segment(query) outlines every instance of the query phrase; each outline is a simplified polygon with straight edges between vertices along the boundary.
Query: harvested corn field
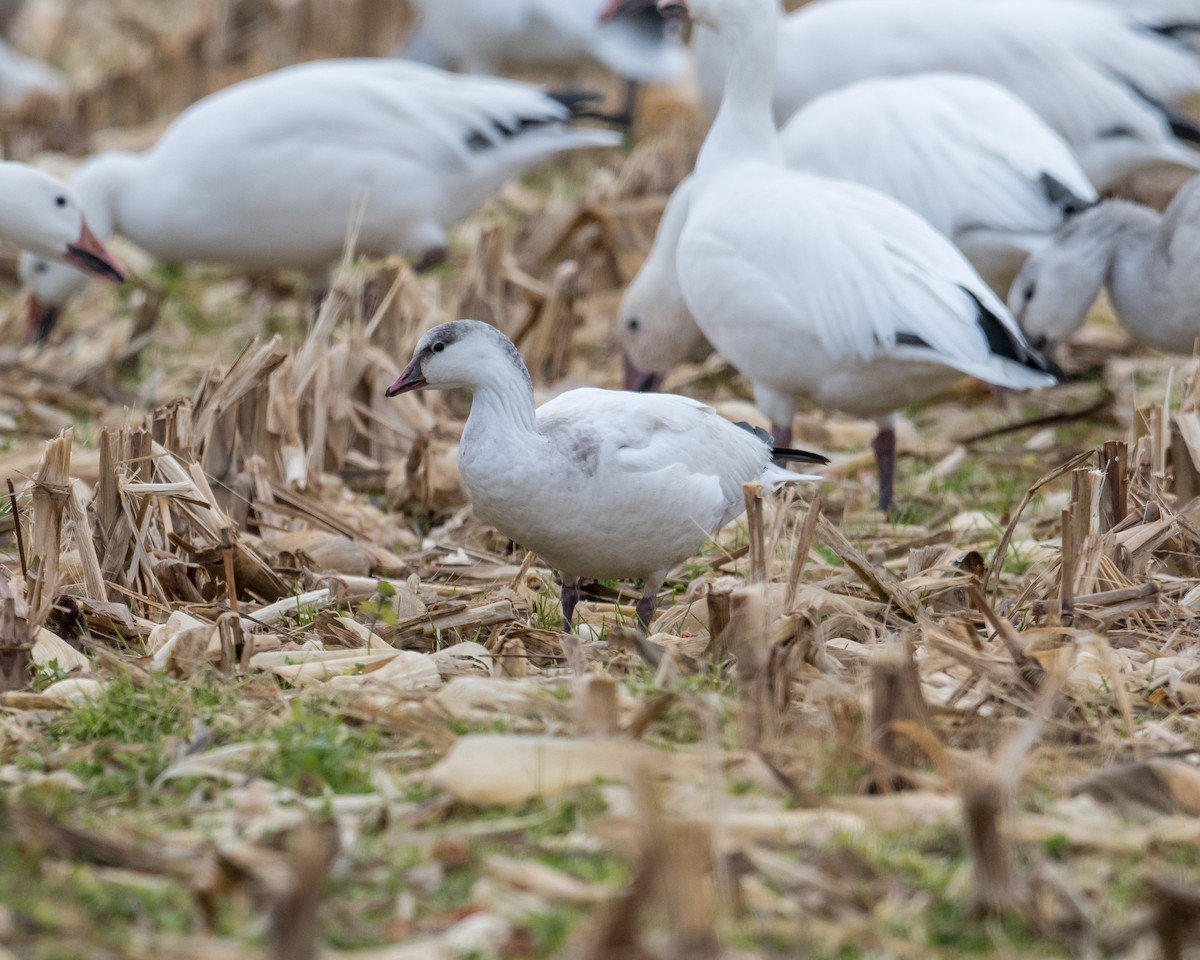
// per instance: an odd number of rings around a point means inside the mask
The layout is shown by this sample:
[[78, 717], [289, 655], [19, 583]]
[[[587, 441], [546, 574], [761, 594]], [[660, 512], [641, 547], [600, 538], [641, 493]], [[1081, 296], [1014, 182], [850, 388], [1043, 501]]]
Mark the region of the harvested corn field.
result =
[[[1193, 358], [1156, 355], [1131, 343], [1103, 304], [1059, 355], [1071, 381], [1051, 391], [1000, 396], [966, 379], [898, 417], [897, 509], [879, 513], [869, 422], [804, 407], [790, 443], [831, 457], [820, 481], [773, 493], [747, 483], [744, 514], [670, 572], [649, 630], [639, 629], [630, 582], [589, 582], [566, 634], [554, 571], [475, 516], [456, 465], [469, 400], [461, 391], [384, 397], [430, 326], [464, 316], [492, 323], [517, 343], [541, 401], [573, 385], [620, 386], [622, 360], [612, 332], [622, 294], [643, 261], [670, 193], [690, 171], [706, 126], [685, 89], [644, 91], [631, 146], [567, 155], [508, 185], [453, 231], [445, 264], [419, 274], [402, 258], [359, 258], [350, 244], [319, 304], [296, 273], [249, 277], [216, 266], [170, 266], [114, 241], [132, 276], [122, 285], [89, 285], [45, 345], [17, 347], [25, 304], [10, 281], [0, 364], [0, 818], [0, 958], [452, 960], [458, 958], [1198, 957], [1200, 950], [1200, 383]], [[60, 66], [99, 55], [124, 63], [115, 36], [157, 56], [204, 52], [186, 95], [133, 75], [94, 88], [95, 103], [140, 103], [137, 116], [91, 107], [77, 133], [93, 143], [152, 143], [166, 116], [224, 82], [317, 55], [383, 52], [408, 26], [407, 12], [368, 2], [222, 3], [184, 23], [170, 4], [94, 1], [74, 5], [101, 24], [138, 18], [91, 52], [73, 31], [57, 32]], [[745, 380], [716, 354], [670, 372], [662, 389], [708, 402], [729, 418], [768, 428]], [[621, 100], [616, 80], [587, 70], [571, 81]], [[60, 126], [13, 118], [27, 147]]]

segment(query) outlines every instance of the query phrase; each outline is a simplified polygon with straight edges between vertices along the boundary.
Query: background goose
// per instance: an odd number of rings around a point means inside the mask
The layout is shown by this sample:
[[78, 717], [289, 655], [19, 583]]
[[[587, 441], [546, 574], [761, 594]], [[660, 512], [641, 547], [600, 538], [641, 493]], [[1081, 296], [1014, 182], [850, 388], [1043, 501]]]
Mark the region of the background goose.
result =
[[670, 82], [687, 73], [689, 59], [677, 31], [656, 11], [652, 0], [627, 1], [620, 15], [601, 21], [605, 0], [413, 0], [419, 25], [405, 54], [438, 66], [482, 74], [498, 75], [514, 67], [575, 69], [583, 59], [597, 62], [620, 76], [644, 82]]
[[[1064, 142], [1027, 106], [1003, 88], [985, 79], [955, 74], [920, 74], [908, 77], [864, 81], [821, 96], [794, 115], [781, 132], [780, 143], [785, 162], [797, 169], [861, 183], [899, 200], [951, 239], [998, 294], [1005, 295], [1027, 254], [1046, 245], [1065, 218], [1097, 202], [1098, 196]], [[661, 374], [681, 362], [702, 359], [711, 349], [692, 319], [679, 289], [674, 256], [691, 197], [690, 179], [678, 186], [663, 214], [649, 256], [625, 292], [618, 318], [618, 338], [626, 360], [626, 389], [657, 385]]]
[[[73, 181], [97, 233], [119, 232], [163, 260], [227, 262], [255, 270], [295, 268], [322, 284], [327, 267], [341, 255], [350, 226], [355, 226], [357, 250], [365, 254], [420, 253], [428, 266], [444, 255], [449, 227], [476, 209], [501, 185], [563, 150], [619, 144], [621, 137], [613, 131], [571, 128], [571, 107], [539, 88], [514, 81], [453, 75], [432, 68], [389, 60], [332, 60], [290, 67], [234, 85], [196, 103], [180, 115], [152, 149], [141, 154], [111, 153], [95, 157], [82, 167]], [[38, 302], [55, 312], [79, 289], [84, 279], [25, 259], [22, 271]]]
[[686, 9], [701, 29], [718, 29], [731, 52], [723, 101], [698, 157], [688, 212], [678, 242], [676, 266], [684, 302], [707, 339], [752, 382], [780, 437], [789, 437], [794, 398], [805, 395], [824, 407], [880, 419], [875, 445], [880, 477], [880, 507], [892, 507], [895, 437], [891, 415], [898, 407], [926, 398], [963, 372], [1006, 388], [1050, 386], [1059, 377], [1050, 364], [1030, 349], [1005, 307], [946, 238], [906, 207], [869, 188], [785, 169], [771, 112], [777, 21], [772, 0], [659, 0], [660, 9]]
[[1054, 341], [1063, 340], [1082, 325], [1100, 289], [1106, 285], [1116, 316], [1137, 340], [1163, 351], [1192, 353], [1200, 330], [1200, 177], [1181, 190], [1164, 213], [1128, 201], [1106, 201], [1064, 226], [1051, 246], [1028, 260], [1013, 286], [1010, 303], [1023, 328], [1031, 337]]
[[[92, 232], [79, 201], [71, 187], [49, 174], [23, 163], [0, 161], [0, 236], [21, 249], [33, 251], [40, 257], [74, 266], [90, 274], [118, 282], [124, 279], [124, 270]], [[26, 329], [26, 340], [30, 339], [36, 331], [33, 327]], [[36, 323], [37, 317], [31, 314], [30, 323]]]
[[[1019, 96], [1068, 142], [1091, 180], [1100, 190], [1111, 188], [1135, 171], [1170, 164], [1200, 170], [1200, 155], [1188, 147], [1200, 142], [1200, 129], [1176, 111], [1181, 98], [1200, 90], [1200, 63], [1184, 44], [1154, 30], [1154, 22], [1132, 23], [1108, 6], [1063, 0], [993, 0], [983, 3], [943, 0], [815, 0], [782, 19], [773, 107], [780, 124], [817, 95], [863, 79], [935, 71], [963, 72], [988, 77]], [[719, 101], [726, 56], [721, 38], [702, 30], [694, 40], [702, 99], [711, 111]]]
[[459, 451], [460, 472], [476, 515], [522, 546], [535, 552], [561, 573], [563, 623], [569, 632], [582, 578], [642, 579], [645, 588], [636, 612], [647, 625], [657, 604], [657, 593], [671, 568], [697, 552], [711, 533], [743, 512], [743, 483], [758, 480], [771, 487], [808, 478], [774, 465], [773, 455], [809, 463], [828, 462], [816, 453], [773, 450], [769, 436], [726, 420], [704, 404], [683, 397], [586, 389], [569, 390], [536, 409], [531, 381], [516, 346], [498, 330], [479, 321], [461, 320], [438, 325], [421, 338], [407, 367], [386, 394], [392, 396], [426, 387], [473, 390], [474, 397]]

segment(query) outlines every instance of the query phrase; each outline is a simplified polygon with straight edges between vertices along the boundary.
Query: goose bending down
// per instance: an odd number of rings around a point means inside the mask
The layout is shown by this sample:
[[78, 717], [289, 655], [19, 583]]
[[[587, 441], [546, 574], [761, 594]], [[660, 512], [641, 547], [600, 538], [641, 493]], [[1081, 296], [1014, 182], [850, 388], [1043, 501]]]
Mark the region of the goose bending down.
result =
[[[151, 149], [141, 154], [111, 153], [96, 156], [82, 167], [72, 181], [98, 234], [120, 233], [162, 260], [227, 262], [252, 270], [297, 268], [319, 284], [353, 232], [357, 251], [371, 256], [419, 252], [428, 266], [444, 255], [449, 227], [479, 207], [499, 186], [562, 151], [621, 143], [616, 131], [572, 128], [571, 96], [558, 99], [535, 86], [502, 79], [462, 76], [397, 60], [326, 60], [286, 68], [233, 85], [185, 109]], [[83, 278], [26, 259], [21, 272], [46, 310], [55, 312], [82, 286]]]
[[782, 442], [788, 442], [795, 397], [807, 396], [823, 407], [879, 419], [881, 428], [874, 445], [879, 468], [881, 509], [892, 507], [895, 449], [894, 410], [927, 398], [964, 372], [997, 385], [1019, 389], [1053, 385], [1062, 374], [1030, 347], [1006, 308], [947, 239], [909, 209], [870, 188], [786, 169], [771, 111], [777, 24], [774, 0], [659, 0], [659, 9], [688, 12], [701, 30], [718, 30], [731, 49], [723, 102], [700, 152], [675, 259], [682, 297], [697, 325], [716, 349], [751, 381]]
[[90, 228], [80, 203], [71, 187], [41, 170], [20, 162], [0, 162], [0, 236], [15, 246], [49, 260], [72, 265], [89, 274], [118, 282], [124, 279], [124, 268], [105, 248]]
[[[992, 81], [960, 74], [919, 74], [914, 76], [863, 81], [821, 96], [795, 114], [781, 130], [780, 144], [785, 162], [795, 169], [859, 183], [885, 193], [909, 207], [952, 240], [997, 294], [1006, 295], [1025, 257], [1046, 244], [1065, 219], [1097, 202], [1097, 194], [1064, 141], [1019, 99]], [[690, 178], [677, 188], [663, 214], [651, 251], [623, 297], [617, 333], [626, 358], [626, 388], [655, 385], [660, 375], [680, 362], [702, 359], [710, 349], [683, 302], [673, 261], [691, 197]]]
[[[782, 18], [773, 108], [780, 124], [816, 96], [863, 79], [935, 71], [963, 72], [993, 79], [1020, 97], [1066, 140], [1094, 184], [1102, 190], [1113, 187], [1133, 172], [1167, 164], [1200, 170], [1200, 154], [1190, 148], [1200, 143], [1200, 128], [1176, 111], [1181, 99], [1200, 90], [1200, 63], [1186, 45], [1169, 34], [1171, 24], [1146, 15], [1129, 17], [1107, 5], [1071, 0], [904, 0], [814, 0]], [[694, 42], [702, 98], [711, 111], [719, 102], [727, 55], [721, 38], [703, 30]]]
[[1180, 191], [1162, 215], [1149, 207], [1121, 200], [1106, 201], [1067, 224], [1049, 247], [1027, 260], [1010, 293], [1010, 305], [1028, 336], [1042, 341], [1061, 341], [1081, 326], [1101, 287], [1106, 287], [1117, 318], [1136, 339], [1159, 350], [1191, 354], [1200, 331], [1200, 178], [1194, 178]]
[[582, 61], [594, 61], [626, 79], [644, 82], [672, 82], [688, 71], [689, 59], [677, 30], [656, 12], [652, 0], [633, 0], [620, 15], [603, 21], [599, 17], [606, 0], [415, 0], [418, 27], [403, 55], [432, 64], [480, 74], [500, 75], [513, 66], [528, 68], [574, 68]]
[[496, 328], [478, 321], [460, 320], [438, 325], [422, 336], [407, 367], [386, 394], [392, 396], [426, 387], [473, 390], [474, 396], [458, 454], [461, 476], [477, 516], [557, 569], [562, 577], [562, 607], [565, 629], [570, 630], [581, 578], [644, 580], [644, 593], [636, 608], [639, 619], [647, 626], [657, 604], [657, 593], [671, 568], [697, 552], [713, 531], [741, 514], [744, 507], [742, 484], [759, 480], [769, 487], [810, 478], [776, 466], [772, 455], [807, 463], [827, 463], [825, 457], [801, 451], [773, 450], [769, 435], [726, 420], [703, 403], [679, 396], [619, 392], [588, 388], [567, 391], [536, 409], [530, 376], [514, 344]]

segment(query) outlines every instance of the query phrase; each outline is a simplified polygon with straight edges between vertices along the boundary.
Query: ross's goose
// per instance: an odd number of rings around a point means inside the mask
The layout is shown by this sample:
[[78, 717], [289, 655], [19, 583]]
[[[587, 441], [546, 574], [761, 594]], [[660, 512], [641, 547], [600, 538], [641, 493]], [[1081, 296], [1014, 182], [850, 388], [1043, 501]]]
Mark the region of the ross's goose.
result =
[[602, 21], [600, 16], [605, 0], [413, 0], [418, 24], [405, 55], [433, 64], [473, 73], [498, 75], [515, 66], [526, 68], [572, 68], [589, 59], [630, 80], [649, 82], [669, 82], [680, 78], [688, 70], [689, 60], [678, 31], [655, 11], [653, 0], [634, 0], [617, 16]]
[[[320, 282], [353, 231], [358, 251], [367, 254], [420, 253], [428, 265], [445, 252], [448, 228], [481, 205], [499, 186], [562, 151], [621, 143], [614, 131], [571, 127], [571, 107], [537, 87], [504, 79], [453, 75], [434, 68], [392, 60], [326, 60], [287, 68], [225, 88], [187, 108], [149, 151], [139, 154], [107, 153], [89, 160], [72, 181], [98, 234], [120, 233], [159, 258], [177, 261], [218, 261], [258, 270], [294, 267]], [[26, 258], [22, 273], [47, 311], [57, 311], [84, 281], [55, 267], [43, 267]]]
[[1101, 288], [1105, 286], [1118, 319], [1136, 339], [1160, 350], [1191, 354], [1200, 331], [1200, 178], [1195, 178], [1180, 191], [1164, 213], [1131, 202], [1108, 200], [1072, 221], [1059, 232], [1052, 245], [1026, 262], [1010, 293], [1010, 304], [1027, 334], [1040, 340], [1061, 341], [1080, 326]]
[[[953, 241], [997, 294], [1005, 295], [1027, 254], [1045, 245], [1067, 217], [1097, 202], [1097, 194], [1064, 142], [1032, 110], [1001, 86], [975, 76], [937, 73], [863, 81], [823, 95], [796, 113], [780, 132], [784, 161], [793, 168], [870, 186], [902, 202]], [[651, 386], [659, 375], [682, 361], [702, 359], [710, 349], [682, 301], [675, 269], [675, 251], [690, 200], [690, 179], [677, 187], [661, 219], [650, 253], [623, 296], [618, 322], [618, 337], [626, 358], [626, 387]]]
[[[1200, 90], [1200, 64], [1186, 45], [1169, 35], [1170, 23], [1160, 23], [1149, 15], [1129, 16], [1111, 6], [1070, 0], [991, 0], [979, 3], [948, 0], [815, 0], [782, 18], [773, 110], [781, 123], [819, 94], [865, 79], [941, 70], [974, 74], [993, 79], [1019, 96], [1068, 142], [1091, 179], [1102, 190], [1113, 186], [1135, 171], [1166, 164], [1200, 169], [1200, 154], [1189, 148], [1200, 142], [1200, 129], [1174, 109], [1181, 99]], [[726, 55], [721, 39], [706, 31], [695, 38], [695, 53], [702, 97], [711, 110], [719, 102]]]
[[784, 166], [771, 109], [777, 25], [773, 0], [659, 0], [659, 10], [685, 10], [703, 31], [717, 29], [732, 50], [723, 101], [698, 157], [689, 206], [677, 247], [676, 266], [684, 303], [709, 341], [752, 382], [781, 439], [789, 437], [794, 398], [806, 395], [821, 406], [881, 420], [875, 446], [880, 476], [880, 508], [889, 510], [893, 502], [895, 436], [892, 415], [897, 408], [927, 398], [963, 372], [1010, 389], [1052, 386], [1061, 372], [1030, 348], [1007, 309], [948, 240], [908, 208], [870, 188], [789, 170]]
[[800, 451], [773, 451], [768, 435], [726, 420], [702, 403], [680, 396], [618, 392], [589, 388], [571, 390], [536, 408], [531, 380], [516, 347], [499, 330], [478, 321], [458, 320], [436, 326], [420, 338], [410, 363], [386, 394], [392, 396], [426, 387], [471, 390], [475, 394], [459, 450], [459, 470], [477, 516], [557, 569], [562, 577], [562, 613], [569, 631], [581, 578], [642, 579], [645, 587], [636, 614], [647, 625], [656, 607], [658, 591], [671, 568], [698, 551], [711, 533], [743, 512], [743, 483], [757, 480], [770, 487], [809, 478], [775, 465], [772, 454], [805, 463], [827, 463], [825, 457]]
[[[0, 237], [23, 250], [35, 251], [40, 257], [73, 265], [90, 274], [118, 282], [124, 279], [124, 269], [108, 252], [89, 226], [80, 203], [71, 187], [37, 168], [19, 162], [0, 162]], [[27, 330], [27, 340], [33, 331]]]

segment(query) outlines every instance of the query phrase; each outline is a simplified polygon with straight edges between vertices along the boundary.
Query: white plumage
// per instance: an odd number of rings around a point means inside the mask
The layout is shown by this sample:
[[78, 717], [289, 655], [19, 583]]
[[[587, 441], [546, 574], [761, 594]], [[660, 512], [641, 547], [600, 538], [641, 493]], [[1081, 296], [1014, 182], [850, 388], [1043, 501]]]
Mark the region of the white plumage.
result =
[[[1073, 0], [904, 0], [816, 0], [781, 19], [774, 113], [781, 123], [816, 96], [862, 79], [935, 71], [963, 72], [988, 77], [1018, 95], [1067, 141], [1094, 184], [1105, 190], [1135, 171], [1166, 164], [1200, 169], [1200, 155], [1180, 141], [1200, 137], [1194, 125], [1171, 110], [1184, 97], [1200, 90], [1200, 63], [1183, 43], [1141, 27], [1155, 24], [1150, 14], [1131, 16], [1105, 5]], [[695, 46], [702, 96], [710, 110], [718, 103], [726, 57], [721, 40], [708, 33], [697, 36]]]
[[[907, 208], [869, 188], [785, 169], [770, 109], [776, 26], [773, 0], [688, 0], [686, 5], [701, 29], [717, 28], [732, 50], [723, 102], [699, 156], [687, 215], [678, 241], [676, 267], [684, 302], [710, 343], [754, 383], [760, 403], [766, 403], [778, 436], [787, 436], [795, 397], [806, 396], [823, 406], [863, 416], [885, 417], [904, 404], [924, 399], [963, 372], [1012, 389], [1048, 386], [1057, 381], [1056, 371], [1030, 349], [1004, 305], [945, 237]], [[879, 441], [881, 507], [890, 508], [894, 436], [889, 423], [882, 425]]]
[[[500, 331], [478, 321], [462, 320], [439, 325], [423, 335], [406, 370], [387, 393], [391, 396], [423, 387], [471, 389], [475, 394], [458, 455], [461, 474], [477, 516], [546, 561], [563, 575], [563, 616], [569, 629], [580, 578], [644, 579], [645, 591], [637, 613], [648, 623], [658, 591], [671, 568], [697, 552], [711, 533], [743, 512], [743, 483], [758, 480], [771, 487], [808, 478], [773, 464], [771, 445], [763, 435], [727, 421], [706, 405], [684, 397], [587, 389], [569, 390], [535, 410], [532, 386], [518, 351]], [[825, 463], [821, 456], [793, 452], [793, 459]]]
[[1058, 235], [1051, 246], [1028, 260], [1013, 286], [1010, 304], [1029, 336], [1060, 341], [1080, 327], [1101, 288], [1105, 286], [1118, 319], [1136, 339], [1160, 350], [1190, 354], [1200, 333], [1200, 177], [1181, 190], [1164, 213], [1127, 201], [1106, 201], [1068, 224]]
[[[536, 86], [501, 79], [459, 76], [428, 67], [389, 60], [334, 60], [294, 66], [237, 84], [198, 102], [181, 114], [151, 150], [141, 154], [104, 153], [83, 165], [73, 182], [97, 231], [120, 233], [163, 260], [228, 262], [252, 269], [295, 268], [319, 279], [340, 255], [353, 226], [358, 251], [370, 255], [419, 252], [431, 260], [446, 247], [448, 228], [475, 209], [502, 184], [562, 151], [620, 143], [616, 132], [570, 127], [571, 109]], [[28, 262], [24, 271], [40, 301], [57, 308], [82, 282], [53, 268], [36, 273]]]
[[[1097, 201], [1097, 194], [1064, 142], [1017, 97], [990, 81], [960, 74], [919, 74], [909, 77], [868, 80], [823, 95], [796, 113], [783, 129], [779, 140], [785, 162], [793, 168], [866, 185], [899, 200], [954, 242], [996, 292], [1004, 296], [1026, 255], [1046, 244], [1068, 215]], [[663, 372], [678, 363], [702, 358], [709, 348], [682, 300], [675, 268], [675, 251], [691, 199], [690, 179], [677, 188], [662, 216], [651, 251], [623, 297], [617, 334], [629, 362], [626, 387], [648, 383], [641, 371]]]

